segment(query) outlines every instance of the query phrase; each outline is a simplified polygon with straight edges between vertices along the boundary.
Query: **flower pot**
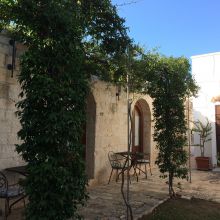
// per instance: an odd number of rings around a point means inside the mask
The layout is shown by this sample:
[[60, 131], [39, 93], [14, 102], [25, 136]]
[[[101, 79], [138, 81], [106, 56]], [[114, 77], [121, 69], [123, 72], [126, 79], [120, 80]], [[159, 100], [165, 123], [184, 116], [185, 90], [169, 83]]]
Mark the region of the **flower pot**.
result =
[[197, 170], [210, 170], [211, 168], [210, 158], [208, 157], [196, 157], [195, 160], [196, 158]]

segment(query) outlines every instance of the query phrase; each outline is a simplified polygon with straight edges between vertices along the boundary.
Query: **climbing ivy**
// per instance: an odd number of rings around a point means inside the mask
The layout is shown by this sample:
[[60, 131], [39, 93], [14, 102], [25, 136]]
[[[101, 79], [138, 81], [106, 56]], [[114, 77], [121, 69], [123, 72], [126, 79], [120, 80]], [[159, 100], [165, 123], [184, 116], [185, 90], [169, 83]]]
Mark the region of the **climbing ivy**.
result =
[[[85, 187], [87, 183], [83, 158], [83, 148], [81, 143], [82, 129], [85, 122], [85, 102], [89, 89], [89, 82], [91, 74], [97, 75], [108, 81], [115, 82], [125, 85], [127, 72], [129, 72], [131, 91], [150, 95], [153, 99], [153, 113], [155, 121], [155, 129], [154, 136], [159, 152], [156, 162], [164, 178], [168, 175], [170, 196], [174, 196], [173, 183], [174, 177], [184, 178], [187, 174], [186, 164], [187, 155], [184, 149], [186, 142], [186, 126], [184, 112], [184, 103], [187, 95], [193, 95], [198, 91], [190, 72], [190, 65], [187, 59], [181, 58], [164, 57], [156, 53], [144, 53], [139, 46], [134, 46], [127, 35], [127, 30], [122, 19], [118, 15], [116, 9], [109, 0], [50, 0], [46, 1], [40, 0], [0, 0], [0, 29], [6, 29], [17, 40], [26, 45], [28, 49], [21, 58], [21, 71], [18, 78], [22, 91], [20, 95], [22, 99], [17, 105], [19, 109], [17, 113], [22, 127], [18, 134], [23, 143], [17, 146], [17, 150], [28, 163], [29, 175], [24, 184], [30, 202], [27, 207], [26, 214], [26, 219], [37, 220], [64, 220], [71, 217], [78, 218], [77, 207], [85, 202], [87, 196]], [[127, 58], [126, 49], [129, 45], [129, 59]]]
[[28, 49], [20, 59], [21, 70], [18, 79], [21, 86], [21, 101], [17, 103], [18, 109], [17, 113], [22, 127], [18, 134], [23, 143], [17, 145], [17, 150], [28, 164], [29, 174], [24, 183], [25, 189], [29, 199], [26, 211], [26, 219], [35, 220], [63, 220], [73, 217], [74, 219], [79, 218], [77, 214], [77, 207], [84, 204], [87, 197], [86, 188], [87, 181], [85, 173], [85, 166], [83, 158], [83, 148], [81, 143], [82, 129], [85, 122], [85, 108], [86, 98], [89, 91], [89, 80], [92, 72], [90, 66], [95, 66], [95, 70], [100, 73], [104, 65], [96, 62], [93, 58], [94, 45], [104, 56], [109, 58], [110, 62], [125, 52], [126, 46], [131, 42], [126, 32], [127, 30], [124, 26], [124, 20], [120, 18], [109, 0], [23, 0], [1, 0], [0, 5], [0, 28], [8, 30], [12, 37], [24, 44]]

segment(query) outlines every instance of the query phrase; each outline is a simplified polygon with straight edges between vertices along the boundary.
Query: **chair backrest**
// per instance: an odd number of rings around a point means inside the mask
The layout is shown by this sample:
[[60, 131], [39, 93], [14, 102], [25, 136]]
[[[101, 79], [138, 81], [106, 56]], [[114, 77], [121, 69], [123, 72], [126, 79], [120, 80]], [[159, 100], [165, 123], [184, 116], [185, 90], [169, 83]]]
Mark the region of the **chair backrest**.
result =
[[8, 190], [8, 181], [5, 175], [3, 175], [5, 174], [0, 171], [0, 192], [3, 192], [4, 190], [4, 192]]
[[110, 151], [108, 154], [109, 161], [111, 165], [112, 168], [122, 168], [124, 166], [125, 158], [122, 156], [113, 152], [114, 151]]

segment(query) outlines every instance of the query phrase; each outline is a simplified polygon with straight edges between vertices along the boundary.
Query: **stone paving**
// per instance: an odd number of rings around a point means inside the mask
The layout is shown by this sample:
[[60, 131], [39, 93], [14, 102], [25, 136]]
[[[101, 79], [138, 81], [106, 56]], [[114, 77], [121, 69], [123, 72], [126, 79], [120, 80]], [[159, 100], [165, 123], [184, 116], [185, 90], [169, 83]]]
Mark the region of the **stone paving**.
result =
[[[125, 219], [125, 212], [126, 208], [123, 202], [120, 190], [120, 183], [115, 183], [113, 182], [109, 185], [105, 185], [89, 189], [90, 195], [90, 199], [87, 204], [87, 205], [81, 212], [84, 216], [86, 220], [102, 220]], [[149, 176], [147, 180], [142, 176], [139, 182], [132, 180], [130, 187], [130, 200], [133, 211], [134, 219], [137, 219], [145, 214], [149, 213], [157, 206], [168, 198], [168, 185], [166, 184], [166, 180], [159, 178], [160, 173], [154, 169], [153, 176]], [[184, 197], [189, 198], [193, 197], [210, 200], [216, 201], [220, 203], [220, 173], [197, 171], [196, 170], [192, 172], [192, 183], [190, 183], [185, 180], [180, 181], [181, 183], [181, 189], [176, 188], [176, 191]]]
[[181, 195], [185, 196], [192, 197], [209, 200], [211, 201], [215, 201], [220, 203], [220, 172], [204, 171], [196, 171], [196, 170], [192, 172], [192, 183], [187, 183], [182, 181], [182, 184], [183, 188], [181, 191]]
[[[106, 220], [121, 219], [125, 219], [126, 213], [126, 208], [122, 198], [121, 191], [121, 180], [117, 183], [113, 180], [110, 185], [106, 184], [98, 187], [91, 187], [89, 190], [90, 198], [87, 203], [86, 207], [83, 208], [80, 212], [85, 218], [87, 220]], [[160, 203], [168, 198], [167, 191], [167, 185], [165, 184], [165, 180], [156, 181], [156, 174], [152, 175], [154, 176], [149, 176], [147, 180], [142, 176], [139, 178], [139, 182], [136, 182], [136, 178], [132, 178], [130, 186], [130, 203], [132, 207], [134, 217], [136, 219], [144, 214]], [[124, 188], [126, 191], [127, 184], [125, 184]]]
[[[80, 209], [80, 213], [84, 216], [85, 220], [110, 220], [125, 219], [126, 213], [126, 209], [122, 197], [120, 190], [121, 184], [121, 180], [117, 183], [113, 180], [109, 185], [105, 184], [97, 186], [89, 187], [88, 189], [90, 197], [85, 207]], [[134, 219], [137, 219], [145, 214], [149, 213], [154, 208], [164, 201], [168, 198], [168, 185], [166, 184], [166, 180], [159, 178], [159, 172], [154, 169], [153, 175], [148, 177], [148, 179], [145, 179], [144, 176], [140, 176], [138, 183], [135, 179], [132, 179], [130, 186], [130, 201], [133, 211]], [[194, 171], [192, 173], [192, 183], [190, 183], [185, 180], [181, 181], [181, 189], [177, 189], [178, 193], [188, 198], [193, 197], [215, 201], [220, 202], [220, 172]], [[22, 209], [14, 209], [8, 219], [9, 220], [22, 220], [21, 213]]]

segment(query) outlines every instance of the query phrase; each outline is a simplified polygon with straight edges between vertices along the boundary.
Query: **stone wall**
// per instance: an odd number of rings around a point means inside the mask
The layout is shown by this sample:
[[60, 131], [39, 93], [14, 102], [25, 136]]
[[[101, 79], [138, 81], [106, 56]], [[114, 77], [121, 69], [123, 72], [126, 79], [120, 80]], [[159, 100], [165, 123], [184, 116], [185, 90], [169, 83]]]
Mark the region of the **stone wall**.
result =
[[[94, 76], [91, 83], [92, 91], [88, 97], [87, 104], [86, 142], [86, 165], [87, 173], [91, 183], [107, 182], [111, 169], [108, 159], [108, 152], [113, 151], [118, 152], [127, 150], [127, 100], [125, 91], [122, 90], [118, 99], [116, 95], [116, 87], [107, 83], [100, 81]], [[11, 64], [12, 52], [12, 46], [8, 44], [10, 39], [4, 35], [0, 35], [0, 124], [0, 170], [10, 167], [23, 164], [24, 163], [15, 150], [15, 144], [19, 143], [17, 136], [20, 126], [19, 122], [15, 114], [16, 110], [15, 103], [19, 100], [18, 95], [21, 90], [17, 81], [17, 77], [19, 70], [19, 62], [18, 58], [25, 48], [20, 45], [16, 44], [17, 52], [16, 64], [13, 79], [11, 76], [11, 71], [7, 69], [7, 64]], [[144, 152], [150, 152], [153, 166], [157, 154], [152, 136], [153, 132], [152, 111], [152, 99], [148, 96], [132, 95], [132, 112], [136, 103], [139, 102], [143, 109], [144, 119], [144, 133], [143, 138]]]
[[[11, 77], [11, 70], [7, 70], [7, 65], [11, 64], [12, 56], [12, 47], [9, 43], [10, 38], [9, 38], [4, 35], [0, 35], [0, 170], [9, 167], [18, 165], [23, 163], [21, 159], [15, 150], [15, 144], [19, 143], [17, 137], [17, 133], [20, 128], [19, 122], [15, 115], [16, 108], [15, 104], [18, 100], [18, 95], [20, 90], [19, 86], [17, 82], [17, 76], [19, 69], [19, 62], [17, 57], [15, 63], [16, 63], [13, 77]], [[17, 56], [21, 56], [20, 55], [23, 50], [21, 45], [17, 45]]]
[[[86, 152], [87, 164], [87, 170], [90, 175], [90, 183], [94, 184], [98, 182], [107, 182], [108, 178], [110, 174], [111, 170], [110, 164], [108, 160], [108, 152], [111, 151], [118, 152], [127, 150], [127, 100], [125, 91], [122, 90], [119, 97], [119, 101], [116, 95], [116, 87], [107, 83], [103, 82], [99, 80], [93, 80], [92, 85], [92, 89], [93, 103], [91, 107], [91, 101], [87, 108], [89, 111], [90, 116], [87, 118], [90, 118], [89, 124], [87, 123], [87, 127], [89, 126], [91, 128], [91, 123], [95, 123], [94, 129], [87, 129], [87, 148]], [[153, 167], [156, 158], [157, 152], [155, 148], [155, 144], [152, 137], [153, 132], [152, 109], [152, 99], [148, 96], [135, 95], [131, 97], [132, 99], [132, 112], [136, 103], [140, 100], [145, 101], [149, 108], [149, 114], [148, 120], [144, 120], [144, 122], [146, 129], [143, 136], [144, 152], [148, 152], [151, 153], [151, 157], [152, 165]], [[91, 146], [89, 139], [91, 140], [91, 134], [93, 134], [94, 142], [93, 140], [94, 146]], [[93, 113], [91, 118], [91, 108]], [[92, 172], [91, 168], [94, 169]]]

